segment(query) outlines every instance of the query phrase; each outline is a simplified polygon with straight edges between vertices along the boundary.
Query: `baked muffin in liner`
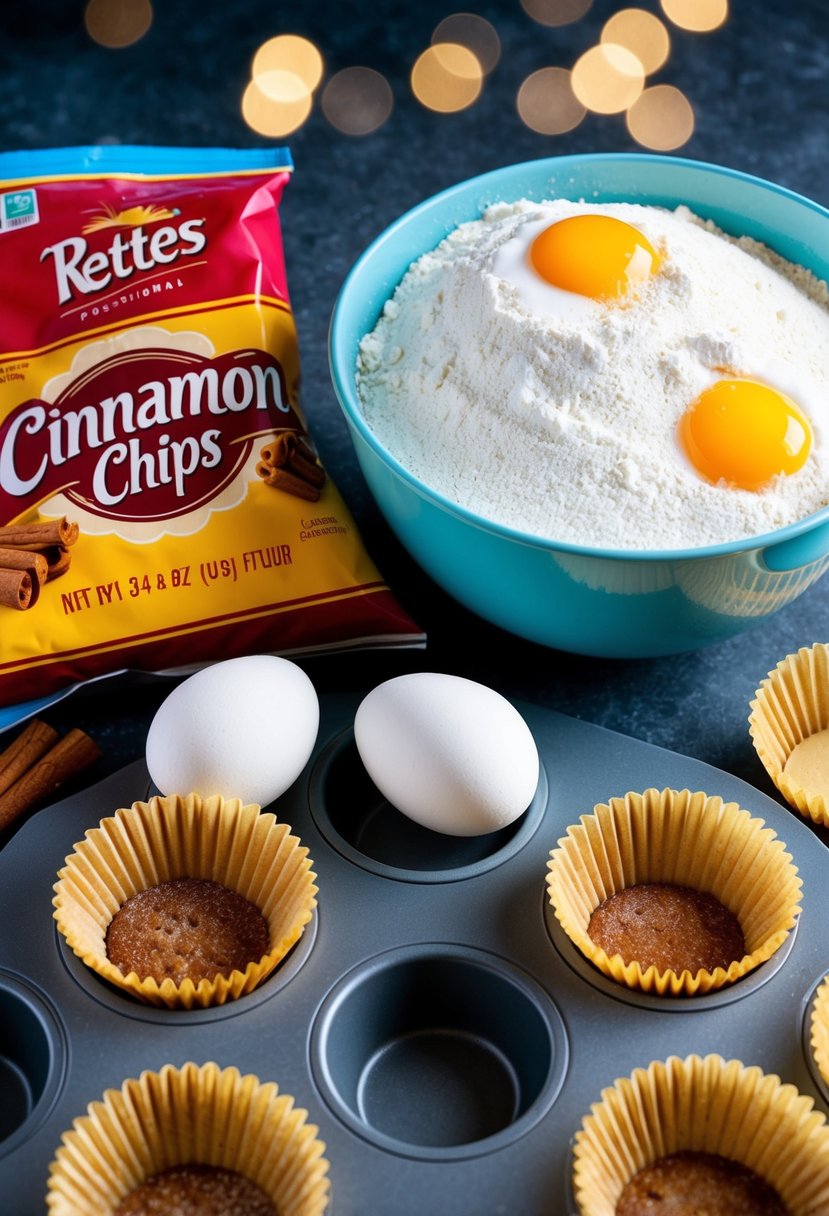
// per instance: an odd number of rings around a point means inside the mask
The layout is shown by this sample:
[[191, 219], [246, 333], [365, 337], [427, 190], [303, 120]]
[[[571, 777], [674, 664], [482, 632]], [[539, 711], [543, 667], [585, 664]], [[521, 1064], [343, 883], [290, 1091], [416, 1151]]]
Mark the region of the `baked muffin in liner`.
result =
[[251, 1179], [271, 1200], [279, 1216], [318, 1216], [326, 1210], [330, 1189], [324, 1144], [317, 1138], [317, 1127], [307, 1122], [307, 1112], [295, 1106], [293, 1097], [279, 1093], [277, 1084], [210, 1062], [198, 1066], [190, 1061], [179, 1068], [167, 1064], [158, 1072], [144, 1071], [139, 1078], [126, 1080], [120, 1089], [108, 1089], [64, 1134], [50, 1166], [46, 1207], [51, 1216], [108, 1216], [127, 1195], [153, 1175], [178, 1164], [199, 1164], [234, 1170]]
[[[557, 919], [577, 948], [603, 973], [623, 985], [659, 995], [700, 995], [735, 981], [769, 958], [783, 944], [799, 916], [802, 884], [788, 852], [773, 830], [738, 805], [701, 792], [649, 789], [642, 793], [630, 793], [597, 806], [571, 827], [549, 856], [547, 879], [548, 895]], [[654, 965], [645, 968], [636, 960], [625, 963], [620, 954], [610, 956], [587, 934], [591, 914], [604, 900], [626, 887], [657, 882], [689, 887], [713, 896], [740, 921], [747, 953], [724, 968], [659, 972]]]
[[810, 1011], [809, 1038], [813, 1059], [824, 1082], [829, 1086], [829, 975], [824, 978], [816, 991]]
[[824, 826], [829, 826], [829, 644], [817, 643], [783, 658], [761, 683], [750, 706], [749, 731], [756, 753], [774, 784], [789, 804], [804, 817]]
[[607, 1087], [584, 1119], [574, 1141], [573, 1189], [581, 1216], [612, 1216], [623, 1188], [638, 1171], [663, 1156], [685, 1150], [715, 1154], [742, 1163], [774, 1188], [792, 1216], [814, 1216], [829, 1211], [829, 1127], [823, 1114], [815, 1110], [813, 1100], [771, 1073], [714, 1054], [656, 1061]]
[[[298, 940], [315, 907], [317, 889], [307, 848], [271, 813], [261, 813], [258, 806], [216, 796], [205, 798], [193, 795], [158, 797], [120, 809], [87, 832], [58, 874], [53, 905], [58, 928], [75, 954], [102, 978], [146, 1002], [171, 1008], [191, 1008], [222, 1004], [250, 992], [268, 976]], [[106, 935], [111, 919], [128, 898], [153, 886], [180, 877], [211, 880], [236, 892], [256, 906], [269, 924], [270, 950], [241, 970], [177, 984], [171, 977], [142, 979], [133, 971], [126, 975], [107, 957]]]

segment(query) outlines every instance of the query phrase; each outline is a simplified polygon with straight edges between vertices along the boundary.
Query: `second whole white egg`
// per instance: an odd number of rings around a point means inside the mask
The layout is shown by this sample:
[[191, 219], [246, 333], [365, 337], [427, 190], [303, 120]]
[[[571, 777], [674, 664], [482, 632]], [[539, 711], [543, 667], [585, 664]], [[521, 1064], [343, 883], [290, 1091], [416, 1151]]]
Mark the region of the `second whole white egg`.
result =
[[218, 795], [265, 807], [287, 790], [303, 770], [313, 750], [319, 729], [319, 701], [312, 682], [301, 668], [289, 660], [276, 656], [260, 655], [231, 659], [203, 668], [177, 686], [162, 703], [152, 720], [146, 742], [146, 760], [151, 779], [163, 795], [196, 793], [204, 797]]
[[375, 786], [396, 809], [426, 828], [452, 836], [476, 836], [496, 831], [515, 821], [529, 807], [538, 785], [540, 763], [534, 737], [522, 716], [510, 702], [494, 690], [475, 681], [448, 674], [423, 672], [402, 675], [375, 687], [360, 703], [354, 721], [355, 742], [362, 761]]

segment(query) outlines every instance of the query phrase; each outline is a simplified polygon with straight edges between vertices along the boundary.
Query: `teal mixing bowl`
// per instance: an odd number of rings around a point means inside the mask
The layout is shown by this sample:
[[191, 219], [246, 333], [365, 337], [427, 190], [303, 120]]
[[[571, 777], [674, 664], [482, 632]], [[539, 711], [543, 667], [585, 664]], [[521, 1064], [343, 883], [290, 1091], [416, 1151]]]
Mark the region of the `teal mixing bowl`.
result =
[[760, 622], [792, 601], [820, 577], [829, 565], [829, 507], [778, 531], [746, 540], [694, 549], [655, 551], [607, 550], [542, 539], [482, 518], [447, 499], [414, 476], [384, 448], [365, 421], [354, 382], [359, 342], [375, 326], [384, 304], [414, 259], [440, 242], [456, 225], [479, 217], [485, 207], [497, 201], [556, 198], [638, 202], [673, 207], [684, 203], [731, 234], [755, 237], [791, 261], [809, 267], [820, 279], [829, 279], [829, 210], [769, 182], [725, 168], [678, 158], [641, 154], [599, 154], [556, 157], [505, 167], [464, 182], [425, 201], [398, 219], [363, 253], [347, 277], [336, 302], [330, 329], [329, 356], [334, 388], [345, 415], [362, 473], [388, 524], [421, 567], [455, 599], [486, 620], [527, 639], [570, 652], [619, 658], [654, 656], [690, 650], [722, 640]]

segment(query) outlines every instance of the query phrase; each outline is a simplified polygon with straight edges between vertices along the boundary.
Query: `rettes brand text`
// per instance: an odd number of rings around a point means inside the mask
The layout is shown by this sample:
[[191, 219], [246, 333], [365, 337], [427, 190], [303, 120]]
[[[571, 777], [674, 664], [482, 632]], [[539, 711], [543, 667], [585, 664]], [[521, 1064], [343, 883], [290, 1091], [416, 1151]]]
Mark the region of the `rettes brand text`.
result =
[[89, 252], [89, 242], [82, 236], [73, 236], [45, 248], [40, 255], [40, 262], [53, 258], [59, 304], [65, 304], [80, 296], [92, 295], [106, 288], [116, 280], [126, 281], [137, 271], [145, 272], [174, 263], [181, 257], [193, 257], [206, 247], [206, 236], [201, 230], [205, 221], [201, 219], [188, 219], [176, 226], [171, 224], [155, 227], [149, 234], [141, 224], [132, 228], [130, 232], [117, 231], [107, 249]]

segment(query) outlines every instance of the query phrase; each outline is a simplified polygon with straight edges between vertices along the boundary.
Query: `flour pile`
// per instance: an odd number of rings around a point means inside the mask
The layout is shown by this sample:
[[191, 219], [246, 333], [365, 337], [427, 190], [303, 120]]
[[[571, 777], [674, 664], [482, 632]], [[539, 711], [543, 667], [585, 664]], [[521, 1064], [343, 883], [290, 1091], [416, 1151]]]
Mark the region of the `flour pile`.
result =
[[[589, 206], [563, 200], [539, 204], [523, 200], [491, 207], [480, 220], [463, 224], [411, 266], [360, 349], [356, 381], [367, 422], [390, 453], [424, 483], [450, 500], [490, 520], [544, 538], [592, 547], [643, 550], [691, 548], [759, 535], [798, 520], [829, 503], [829, 291], [826, 284], [750, 239], [729, 237], [690, 212], [624, 203]], [[792, 398], [811, 422], [815, 442], [803, 469], [752, 492], [704, 481], [677, 441], [677, 421], [700, 393], [723, 375], [760, 380]], [[659, 252], [660, 270], [624, 304], [578, 298], [578, 307], [568, 307], [567, 294], [551, 290], [544, 310], [524, 288], [528, 243], [544, 225], [585, 210], [612, 215], [638, 228]]]

